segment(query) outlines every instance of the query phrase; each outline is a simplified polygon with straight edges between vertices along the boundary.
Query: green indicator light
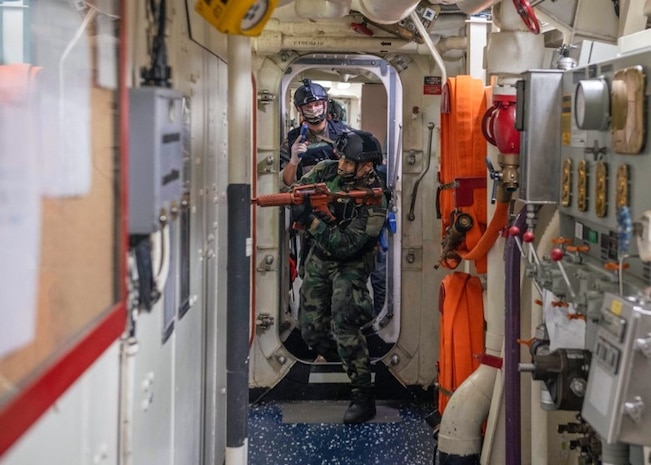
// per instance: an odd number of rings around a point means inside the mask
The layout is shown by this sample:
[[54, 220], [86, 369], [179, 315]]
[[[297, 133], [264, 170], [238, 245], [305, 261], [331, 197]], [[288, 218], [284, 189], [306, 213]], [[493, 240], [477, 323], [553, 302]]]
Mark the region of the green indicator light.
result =
[[588, 239], [590, 243], [597, 243], [598, 241], [598, 234], [596, 231], [592, 230], [588, 232]]

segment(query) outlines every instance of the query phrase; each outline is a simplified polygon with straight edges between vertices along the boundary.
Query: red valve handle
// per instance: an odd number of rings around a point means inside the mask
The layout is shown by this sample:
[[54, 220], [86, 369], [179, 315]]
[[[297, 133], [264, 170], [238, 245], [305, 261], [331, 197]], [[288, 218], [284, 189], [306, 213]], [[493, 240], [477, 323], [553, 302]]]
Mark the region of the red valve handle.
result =
[[558, 248], [555, 248], [550, 251], [550, 259], [556, 262], [561, 261], [564, 255], [564, 251]]
[[536, 34], [540, 34], [540, 25], [535, 13], [528, 0], [513, 0], [514, 5], [518, 13], [527, 27], [532, 33]]
[[359, 23], [353, 22], [351, 22], [350, 27], [356, 32], [370, 37], [373, 36], [373, 31], [366, 26], [368, 25], [364, 22]]
[[534, 233], [530, 231], [526, 231], [523, 236], [523, 241], [526, 243], [531, 243], [534, 241], [535, 237]]
[[520, 234], [520, 228], [516, 226], [511, 226], [508, 231], [510, 236], [514, 237], [515, 236], [519, 236]]

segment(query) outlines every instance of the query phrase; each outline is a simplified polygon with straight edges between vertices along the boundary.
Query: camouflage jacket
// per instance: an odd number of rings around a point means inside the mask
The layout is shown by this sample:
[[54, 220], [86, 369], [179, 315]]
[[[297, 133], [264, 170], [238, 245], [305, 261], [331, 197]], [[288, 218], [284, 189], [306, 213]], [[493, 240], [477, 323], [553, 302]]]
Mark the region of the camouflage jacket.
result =
[[[362, 257], [376, 247], [378, 237], [384, 224], [387, 211], [387, 203], [384, 195], [380, 205], [358, 205], [351, 199], [342, 198], [332, 202], [329, 207], [336, 220], [329, 224], [320, 220], [314, 223], [308, 230], [319, 253], [326, 258], [343, 261], [352, 260]], [[308, 184], [324, 182], [332, 192], [338, 192], [344, 190], [351, 190], [384, 187], [377, 175], [373, 172], [366, 184], [345, 184], [341, 177], [337, 175], [338, 161], [326, 160], [317, 164], [314, 169], [300, 179], [297, 184]]]

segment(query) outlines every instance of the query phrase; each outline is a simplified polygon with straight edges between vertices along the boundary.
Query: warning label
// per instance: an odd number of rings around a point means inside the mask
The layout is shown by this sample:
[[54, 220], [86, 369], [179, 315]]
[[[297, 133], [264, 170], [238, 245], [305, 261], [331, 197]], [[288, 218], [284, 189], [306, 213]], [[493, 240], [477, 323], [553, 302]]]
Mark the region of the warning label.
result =
[[442, 95], [442, 82], [440, 76], [424, 76], [424, 82], [423, 93], [426, 95]]

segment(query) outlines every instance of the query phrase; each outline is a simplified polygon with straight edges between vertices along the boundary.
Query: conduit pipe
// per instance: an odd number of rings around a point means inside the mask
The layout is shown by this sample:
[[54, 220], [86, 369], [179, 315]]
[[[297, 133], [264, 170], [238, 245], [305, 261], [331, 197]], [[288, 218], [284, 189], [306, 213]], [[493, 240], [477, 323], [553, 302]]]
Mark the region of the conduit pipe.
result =
[[424, 42], [431, 54], [441, 73], [441, 82], [445, 85], [447, 82], [447, 73], [445, 65], [439, 53], [434, 46], [428, 32], [423, 25], [418, 14], [413, 10], [410, 15], [410, 16]]
[[[504, 360], [505, 412], [505, 442], [506, 460], [505, 465], [521, 465], [521, 405], [520, 374], [518, 368], [520, 360], [520, 346], [518, 342], [520, 335], [521, 320], [520, 316], [521, 304], [520, 298], [521, 282], [520, 274], [522, 255], [515, 236], [509, 235], [505, 250], [505, 330], [504, 337], [505, 343]], [[513, 225], [518, 228], [521, 234], [526, 230], [526, 206], [519, 211]], [[522, 240], [519, 235], [517, 240]]]
[[227, 244], [227, 332], [229, 336], [227, 340], [226, 367], [227, 375], [226, 412], [227, 433], [226, 442], [226, 465], [246, 465], [248, 452], [248, 400], [250, 275], [250, 235], [251, 195], [249, 157], [241, 155], [251, 153], [251, 134], [252, 110], [250, 105], [242, 105], [241, 102], [249, 101], [252, 93], [251, 78], [251, 46], [249, 37], [230, 35], [228, 39], [228, 119], [231, 123], [228, 128]]

